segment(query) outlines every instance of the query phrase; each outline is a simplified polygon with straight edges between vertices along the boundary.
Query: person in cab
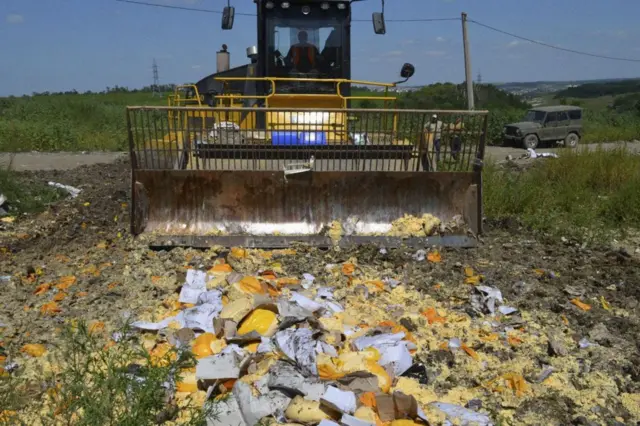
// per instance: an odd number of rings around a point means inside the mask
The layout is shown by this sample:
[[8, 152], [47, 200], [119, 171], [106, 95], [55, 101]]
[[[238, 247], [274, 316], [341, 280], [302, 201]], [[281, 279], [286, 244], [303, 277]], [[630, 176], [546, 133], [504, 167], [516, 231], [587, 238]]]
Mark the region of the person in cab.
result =
[[287, 55], [287, 61], [299, 72], [304, 73], [308, 73], [312, 70], [317, 68], [317, 63], [320, 56], [318, 49], [316, 46], [308, 42], [308, 35], [306, 31], [300, 31], [298, 34], [298, 38], [299, 42], [291, 46], [291, 47]]

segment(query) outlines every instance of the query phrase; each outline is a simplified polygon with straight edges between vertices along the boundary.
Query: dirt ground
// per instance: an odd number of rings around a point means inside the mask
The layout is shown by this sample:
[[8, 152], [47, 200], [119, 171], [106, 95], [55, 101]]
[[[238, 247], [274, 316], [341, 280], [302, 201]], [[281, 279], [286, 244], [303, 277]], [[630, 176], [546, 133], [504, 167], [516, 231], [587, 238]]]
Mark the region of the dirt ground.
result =
[[[110, 163], [127, 157], [128, 153], [124, 152], [89, 152], [77, 153], [63, 152], [59, 153], [29, 152], [27, 153], [0, 153], [0, 168], [6, 168], [10, 165], [15, 171], [42, 171], [67, 170], [82, 166]], [[509, 147], [493, 146], [488, 146], [486, 150], [486, 158], [502, 161], [509, 155], [517, 157], [527, 152], [520, 147], [513, 146]], [[622, 143], [586, 144], [579, 146], [590, 150], [594, 150], [601, 146], [605, 149], [613, 149], [621, 144], [625, 146], [632, 152], [640, 152], [640, 141]], [[554, 152], [561, 154], [564, 148], [560, 147], [541, 148], [536, 151], [542, 152]]]
[[[640, 423], [640, 257], [637, 246], [618, 250], [609, 246], [589, 247], [570, 241], [541, 241], [512, 223], [490, 223], [478, 249], [440, 250], [441, 261], [415, 261], [410, 251], [400, 249], [384, 252], [372, 247], [338, 251], [297, 248], [297, 254], [276, 259], [287, 275], [300, 277], [306, 272], [330, 283], [326, 265], [353, 261], [366, 276], [393, 277], [421, 295], [413, 304], [430, 303], [448, 318], [458, 318], [441, 325], [397, 318], [405, 327], [423, 337], [414, 359], [425, 367], [412, 383], [419, 383], [418, 402], [434, 395], [441, 400], [475, 407], [488, 414], [497, 424], [598, 425], [635, 425]], [[59, 182], [83, 189], [79, 197], [61, 202], [42, 214], [17, 218], [13, 223], [0, 222], [0, 315], [0, 333], [6, 353], [15, 354], [24, 343], [52, 344], [52, 330], [67, 318], [79, 317], [114, 324], [126, 313], [140, 315], [178, 292], [188, 267], [209, 269], [220, 256], [233, 263], [224, 250], [192, 250], [152, 251], [128, 236], [128, 164], [120, 159], [116, 163], [84, 166], [72, 170], [27, 172], [28, 179]], [[496, 286], [502, 293], [504, 303], [517, 309], [515, 313], [494, 318], [477, 305], [477, 285]], [[462, 339], [482, 361], [464, 353], [453, 353], [441, 344], [454, 337]], [[525, 379], [520, 385], [494, 386], [492, 380], [512, 373]], [[42, 305], [58, 299], [56, 316], [42, 314]], [[57, 287], [66, 275], [76, 277], [72, 285]], [[246, 263], [233, 266], [242, 273], [249, 273]], [[51, 283], [45, 292], [37, 292], [40, 285]], [[255, 269], [267, 267], [255, 263]]]

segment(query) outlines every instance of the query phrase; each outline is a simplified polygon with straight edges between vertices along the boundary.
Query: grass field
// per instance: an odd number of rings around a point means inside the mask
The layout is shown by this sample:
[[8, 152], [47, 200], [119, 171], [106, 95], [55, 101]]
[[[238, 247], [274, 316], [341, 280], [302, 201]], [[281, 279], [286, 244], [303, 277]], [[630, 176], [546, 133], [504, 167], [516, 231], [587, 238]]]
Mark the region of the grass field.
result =
[[35, 150], [40, 151], [121, 150], [127, 149], [125, 109], [126, 105], [149, 105], [166, 104], [166, 98], [154, 97], [149, 93], [111, 93], [105, 94], [71, 95], [55, 95], [13, 98], [0, 98], [0, 151], [18, 152]]
[[546, 161], [523, 173], [514, 173], [503, 170], [492, 164], [485, 171], [483, 184], [485, 212], [488, 219], [500, 221], [504, 219], [515, 218], [522, 224], [535, 230], [564, 235], [583, 233], [587, 227], [591, 232], [621, 230], [628, 228], [639, 229], [640, 222], [640, 156], [632, 155], [623, 148], [607, 151], [599, 149], [591, 152], [586, 150], [566, 151], [557, 159]]
[[[0, 151], [10, 152], [37, 151], [117, 151], [126, 150], [128, 145], [126, 129], [125, 110], [126, 105], [166, 105], [166, 97], [154, 97], [148, 92], [118, 93], [71, 95], [43, 95], [15, 98], [0, 98]], [[631, 113], [618, 113], [607, 109], [611, 97], [592, 99], [580, 99], [585, 108], [583, 143], [596, 142], [630, 140], [640, 137], [640, 115]], [[495, 106], [490, 108], [488, 144], [501, 143], [501, 134], [504, 124], [520, 120], [527, 109]], [[383, 103], [373, 100], [355, 100], [353, 107], [383, 107]], [[364, 92], [355, 90], [353, 96], [382, 96], [381, 92]], [[405, 95], [399, 94], [400, 102]]]

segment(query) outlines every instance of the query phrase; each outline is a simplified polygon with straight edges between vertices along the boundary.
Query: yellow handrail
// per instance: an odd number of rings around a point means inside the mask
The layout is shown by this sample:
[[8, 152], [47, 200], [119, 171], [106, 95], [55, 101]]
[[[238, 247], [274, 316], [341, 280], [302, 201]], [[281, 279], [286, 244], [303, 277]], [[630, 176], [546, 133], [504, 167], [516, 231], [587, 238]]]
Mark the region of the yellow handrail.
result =
[[[268, 99], [276, 94], [276, 81], [288, 82], [308, 82], [331, 83], [336, 83], [336, 94], [343, 102], [343, 108], [346, 108], [347, 100], [374, 100], [393, 101], [397, 101], [397, 97], [392, 97], [388, 96], [388, 89], [392, 87], [396, 87], [396, 83], [383, 83], [359, 80], [339, 79], [303, 78], [268, 77], [213, 77], [219, 81], [269, 81], [272, 89], [269, 95], [260, 96], [238, 95], [215, 95], [217, 99], [227, 98], [250, 99], [263, 99], [267, 102], [266, 106], [268, 107]], [[385, 96], [343, 96], [340, 91], [340, 87], [342, 83], [359, 84], [383, 87], [385, 88]], [[303, 96], [333, 96], [335, 95], [313, 94], [294, 94], [298, 97]]]
[[195, 95], [195, 99], [199, 107], [203, 106], [201, 97], [198, 90], [197, 86], [192, 84], [187, 85], [179, 85], [175, 87], [174, 91], [174, 95], [168, 95], [168, 105], [172, 107], [172, 102], [175, 102], [176, 106], [181, 100], [184, 103], [193, 102], [193, 99], [187, 98], [181, 98], [179, 94], [179, 90], [184, 89], [188, 89], [190, 88], [194, 90]]

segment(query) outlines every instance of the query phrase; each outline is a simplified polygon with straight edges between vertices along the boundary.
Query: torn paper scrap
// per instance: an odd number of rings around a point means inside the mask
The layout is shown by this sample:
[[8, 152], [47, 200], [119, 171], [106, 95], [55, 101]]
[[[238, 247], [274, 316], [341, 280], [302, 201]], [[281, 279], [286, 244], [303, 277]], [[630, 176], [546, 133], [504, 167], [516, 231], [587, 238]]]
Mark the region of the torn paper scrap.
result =
[[303, 273], [303, 278], [301, 282], [301, 286], [306, 289], [308, 289], [312, 286], [315, 279], [316, 278], [312, 275], [307, 273]]
[[202, 293], [198, 296], [196, 304], [199, 305], [205, 304], [209, 304], [220, 305], [220, 312], [223, 306], [222, 303], [222, 292], [218, 290], [210, 290]]
[[317, 376], [316, 355], [316, 343], [312, 336], [312, 330], [305, 328], [300, 329], [286, 329], [275, 334], [274, 340], [279, 349], [291, 360], [295, 361], [301, 369], [304, 374]]
[[517, 312], [517, 309], [513, 307], [510, 307], [505, 305], [501, 305], [498, 309], [501, 314], [505, 315], [509, 315], [513, 313]]
[[182, 327], [195, 329], [216, 334], [216, 331], [214, 327], [214, 319], [218, 317], [222, 309], [222, 302], [220, 299], [219, 303], [206, 303], [184, 310], [175, 317], [179, 317], [182, 313]]
[[353, 342], [354, 347], [359, 351], [361, 351], [369, 347], [374, 347], [379, 350], [386, 346], [392, 346], [401, 341], [405, 336], [405, 332], [400, 332], [393, 334], [381, 334], [373, 336], [365, 336], [357, 338]]
[[332, 300], [327, 300], [320, 298], [319, 298], [315, 300], [317, 302], [328, 311], [325, 316], [331, 316], [332, 314], [339, 313], [344, 311], [344, 308], [338, 303]]
[[238, 402], [236, 398], [232, 393], [229, 396], [216, 402], [216, 406], [212, 413], [206, 417], [207, 426], [247, 426], [247, 425], [242, 416]]
[[448, 342], [448, 348], [452, 350], [460, 349], [462, 345], [462, 343], [460, 339], [458, 338], [451, 338]]
[[484, 302], [488, 310], [492, 314], [494, 314], [496, 309], [496, 302], [503, 303], [502, 295], [499, 289], [494, 287], [484, 286], [476, 286], [475, 288], [480, 292], [484, 293]]
[[353, 414], [356, 409], [356, 397], [354, 393], [350, 391], [344, 391], [329, 385], [321, 399], [321, 403], [336, 411], [346, 414]]
[[335, 348], [331, 345], [321, 341], [318, 341], [316, 345], [316, 350], [317, 354], [324, 353], [332, 357], [338, 357], [338, 353]]
[[308, 317], [314, 316], [310, 310], [304, 308], [297, 304], [284, 299], [279, 299], [277, 303], [278, 310], [279, 314], [282, 318], [292, 318], [301, 321]]
[[391, 366], [396, 377], [400, 376], [412, 366], [413, 362], [411, 354], [404, 343], [398, 343], [397, 345], [385, 348], [381, 352], [381, 358], [378, 363], [384, 367]]
[[457, 425], [464, 426], [493, 426], [493, 424], [487, 415], [468, 409], [458, 405], [447, 403], [435, 402], [430, 404], [445, 413], [447, 419]]
[[275, 352], [276, 348], [271, 339], [266, 337], [261, 336], [261, 343], [258, 345], [257, 352], [261, 354]]
[[287, 362], [279, 361], [272, 366], [267, 382], [269, 389], [281, 391], [290, 396], [302, 395], [306, 400], [319, 401], [325, 391], [325, 385], [321, 382], [311, 377], [307, 379], [294, 366]]
[[401, 284], [402, 283], [398, 280], [390, 278], [384, 278], [383, 281], [383, 283], [387, 285], [391, 288], [393, 289], [394, 288]]
[[346, 414], [342, 416], [341, 420], [341, 424], [345, 426], [375, 426], [375, 423], [374, 423], [359, 419], [351, 415]]
[[339, 424], [334, 422], [330, 420], [323, 419], [318, 425], [319, 426], [340, 426]]
[[412, 258], [416, 261], [420, 262], [425, 260], [426, 256], [426, 251], [422, 249], [418, 250], [417, 250], [415, 254], [412, 255]]
[[320, 287], [319, 289], [318, 287], [316, 294], [316, 298], [327, 299], [332, 299], [334, 298], [333, 293], [333, 288], [329, 287]]
[[240, 368], [239, 366], [241, 358], [235, 351], [231, 350], [215, 355], [202, 358], [197, 361], [196, 368], [196, 379], [201, 380], [232, 379], [239, 378], [240, 374]]
[[215, 334], [214, 320], [219, 315], [222, 308], [221, 300], [219, 304], [205, 303], [182, 311], [175, 316], [167, 318], [161, 321], [156, 323], [141, 321], [136, 321], [131, 324], [133, 328], [156, 331], [166, 328], [173, 322], [177, 322], [181, 328], [189, 328], [211, 333]]
[[277, 391], [272, 391], [260, 396], [254, 396], [250, 385], [241, 381], [236, 381], [233, 388], [232, 392], [236, 399], [243, 418], [247, 426], [254, 426], [260, 422], [262, 418], [272, 415], [278, 411], [285, 411], [292, 399]]
[[292, 292], [291, 301], [297, 303], [301, 307], [312, 312], [316, 312], [324, 307], [322, 305], [296, 292]]
[[188, 269], [186, 276], [186, 280], [182, 287], [179, 297], [179, 302], [184, 303], [196, 304], [200, 295], [206, 291], [206, 285], [208, 276], [205, 272], [192, 269]]
[[72, 186], [68, 185], [61, 184], [56, 182], [51, 182], [51, 180], [48, 184], [48, 185], [61, 189], [65, 190], [72, 198], [76, 198], [79, 194], [81, 190]]

